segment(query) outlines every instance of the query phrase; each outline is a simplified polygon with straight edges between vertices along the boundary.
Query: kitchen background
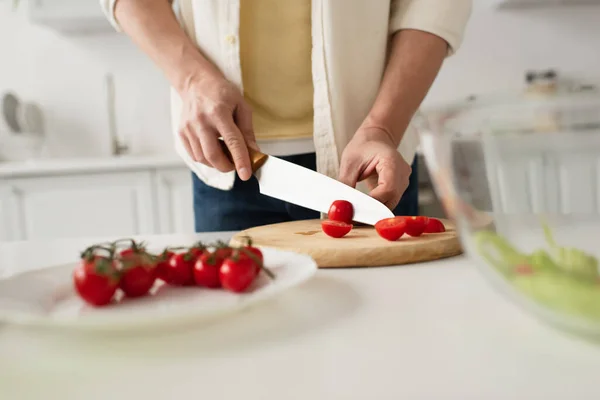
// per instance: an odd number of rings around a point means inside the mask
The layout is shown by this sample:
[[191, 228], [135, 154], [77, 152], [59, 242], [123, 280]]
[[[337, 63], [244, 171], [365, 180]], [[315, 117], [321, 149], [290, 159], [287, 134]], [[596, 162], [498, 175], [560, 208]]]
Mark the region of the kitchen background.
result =
[[[17, 123], [43, 133], [43, 147], [38, 157], [54, 160], [15, 165], [5, 161], [27, 157], [11, 139], [10, 126], [0, 117], [0, 161], [0, 181], [0, 237], [8, 240], [86, 234], [139, 233], [192, 230], [189, 173], [174, 156], [171, 139], [168, 86], [160, 72], [126, 37], [115, 32], [105, 19], [96, 0], [23, 0], [15, 10], [12, 0], [0, 0], [0, 94], [13, 93], [22, 104]], [[527, 71], [555, 71], [560, 91], [600, 85], [600, 0], [516, 0], [509, 2], [494, 0], [475, 0], [464, 42], [458, 54], [448, 59], [424, 104], [424, 108], [442, 101], [518, 93], [526, 89]], [[431, 192], [427, 177], [423, 174], [423, 213], [439, 215], [440, 209]], [[115, 151], [113, 139], [116, 135], [131, 153], [119, 161], [109, 158]], [[99, 207], [114, 208], [110, 218]], [[130, 200], [130, 207], [122, 207], [123, 196]], [[60, 217], [61, 210], [72, 217]], [[47, 209], [57, 210], [49, 216]], [[77, 161], [73, 158], [94, 158]]]

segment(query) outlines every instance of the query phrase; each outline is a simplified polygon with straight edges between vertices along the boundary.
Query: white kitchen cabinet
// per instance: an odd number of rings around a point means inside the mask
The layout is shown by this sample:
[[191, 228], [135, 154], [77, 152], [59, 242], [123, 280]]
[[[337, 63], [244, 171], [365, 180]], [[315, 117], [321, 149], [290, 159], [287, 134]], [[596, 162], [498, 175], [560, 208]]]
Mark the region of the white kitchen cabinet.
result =
[[16, 222], [17, 212], [14, 202], [13, 203], [14, 197], [9, 188], [4, 186], [0, 186], [0, 241], [8, 241], [13, 240], [19, 236], [18, 227]]
[[159, 227], [160, 233], [194, 233], [194, 222], [192, 188], [192, 178], [191, 173], [188, 168], [164, 168], [156, 171], [155, 178], [155, 184], [157, 196], [158, 213]]
[[600, 5], [600, 0], [493, 0], [497, 8], [511, 10], [516, 9], [533, 8], [537, 8], [555, 6], [561, 6], [565, 7], [569, 6], [586, 5]]
[[81, 33], [104, 32], [114, 31], [104, 14], [101, 8], [98, 0], [29, 0], [28, 5], [28, 12], [30, 20], [37, 24], [43, 25], [64, 33]]
[[9, 194], [4, 196], [4, 200], [9, 202], [8, 213], [17, 217], [17, 223], [13, 220], [13, 239], [24, 240], [90, 236], [108, 236], [112, 235], [125, 236], [137, 234], [150, 234], [156, 231], [153, 206], [152, 175], [147, 170], [138, 172], [67, 175], [13, 179], [8, 181], [4, 190]]

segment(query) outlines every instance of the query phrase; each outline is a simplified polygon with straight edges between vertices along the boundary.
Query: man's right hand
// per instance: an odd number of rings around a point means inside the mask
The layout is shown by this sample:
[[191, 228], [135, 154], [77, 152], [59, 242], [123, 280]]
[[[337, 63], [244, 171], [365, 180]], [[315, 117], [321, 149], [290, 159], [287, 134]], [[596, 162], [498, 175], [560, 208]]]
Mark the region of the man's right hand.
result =
[[218, 141], [222, 137], [232, 156], [239, 177], [243, 180], [249, 179], [252, 174], [248, 147], [258, 149], [255, 139], [252, 122], [252, 111], [237, 87], [223, 77], [209, 77], [205, 76], [199, 79], [190, 78], [181, 94], [183, 105], [179, 134], [184, 146], [191, 157], [196, 161], [215, 168], [222, 172], [228, 172], [234, 169], [234, 166], [224, 153]]

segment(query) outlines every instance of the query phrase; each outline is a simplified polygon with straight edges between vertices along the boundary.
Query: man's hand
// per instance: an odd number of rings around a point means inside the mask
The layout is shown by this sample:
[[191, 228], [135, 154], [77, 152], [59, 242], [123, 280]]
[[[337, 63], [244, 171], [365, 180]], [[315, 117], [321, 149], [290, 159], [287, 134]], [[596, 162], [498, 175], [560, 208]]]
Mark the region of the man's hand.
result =
[[224, 141], [232, 155], [233, 160], [240, 179], [247, 180], [252, 175], [248, 147], [257, 149], [252, 122], [252, 112], [238, 88], [221, 76], [213, 76], [200, 79], [191, 79], [189, 84], [182, 92], [183, 106], [179, 134], [187, 151], [194, 160], [217, 169], [222, 172], [227, 172], [233, 170], [234, 166], [225, 155], [217, 139], [222, 136]]
[[225, 155], [217, 140], [221, 135], [231, 154], [239, 176], [243, 180], [249, 179], [251, 175], [248, 147], [256, 147], [252, 125], [251, 111], [237, 87], [225, 79], [217, 67], [204, 57], [179, 24], [173, 13], [170, 0], [119, 0], [115, 6], [115, 16], [122, 28], [132, 39], [163, 71], [171, 84], [177, 91], [183, 101], [182, 118], [179, 132], [184, 146], [191, 157], [195, 160], [218, 169], [223, 172], [231, 171], [234, 166]]
[[391, 136], [385, 130], [375, 127], [361, 127], [346, 147], [342, 155], [339, 180], [347, 185], [355, 187], [358, 182], [365, 180], [370, 191], [370, 195], [384, 204], [390, 209], [394, 209], [400, 201], [402, 195], [408, 186], [411, 168], [398, 152], [397, 145]]

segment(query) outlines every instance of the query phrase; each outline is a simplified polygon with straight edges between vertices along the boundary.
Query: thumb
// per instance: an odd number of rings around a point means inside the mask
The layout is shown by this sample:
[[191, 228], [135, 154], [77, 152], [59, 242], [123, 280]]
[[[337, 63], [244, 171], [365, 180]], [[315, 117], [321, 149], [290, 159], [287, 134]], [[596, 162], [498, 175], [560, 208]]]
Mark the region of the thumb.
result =
[[258, 150], [258, 146], [256, 142], [253, 126], [252, 110], [246, 101], [242, 100], [235, 110], [234, 115], [234, 119], [244, 138], [248, 147]]

